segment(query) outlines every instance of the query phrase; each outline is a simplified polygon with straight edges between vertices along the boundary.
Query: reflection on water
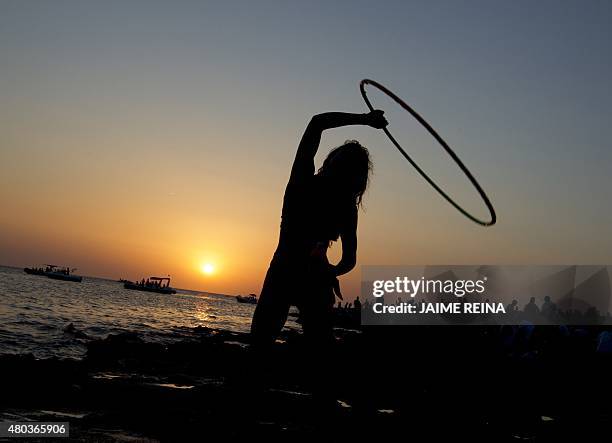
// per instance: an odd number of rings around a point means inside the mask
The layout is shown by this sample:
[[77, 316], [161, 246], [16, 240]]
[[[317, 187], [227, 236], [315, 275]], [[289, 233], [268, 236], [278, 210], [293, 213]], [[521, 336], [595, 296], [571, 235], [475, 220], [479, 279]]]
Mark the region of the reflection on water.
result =
[[[53, 356], [73, 358], [81, 358], [86, 350], [86, 344], [89, 338], [105, 338], [108, 334], [129, 331], [134, 332], [147, 341], [164, 343], [197, 337], [198, 329], [204, 327], [230, 330], [237, 332], [248, 332], [254, 306], [235, 302], [235, 298], [222, 295], [181, 291], [174, 295], [169, 295], [125, 290], [121, 283], [102, 279], [85, 277], [81, 283], [59, 281], [25, 274], [21, 269], [0, 267], [0, 353], [31, 353], [38, 358]], [[294, 322], [289, 327], [298, 327]], [[68, 327], [71, 322], [75, 328]]]

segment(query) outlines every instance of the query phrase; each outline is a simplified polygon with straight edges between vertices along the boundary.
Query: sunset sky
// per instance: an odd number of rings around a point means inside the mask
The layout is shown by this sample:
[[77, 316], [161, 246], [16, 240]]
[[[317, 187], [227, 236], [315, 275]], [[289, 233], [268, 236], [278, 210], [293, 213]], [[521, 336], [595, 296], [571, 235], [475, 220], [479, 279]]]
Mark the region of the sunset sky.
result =
[[[83, 275], [131, 278], [170, 273], [174, 286], [229, 294], [258, 292], [278, 237], [282, 196], [299, 138], [310, 116], [325, 111], [366, 112], [357, 84], [363, 77], [378, 80], [409, 102], [446, 138], [483, 186], [498, 212], [498, 225], [486, 229], [470, 222], [435, 193], [401, 157], [382, 132], [354, 126], [325, 133], [317, 160], [319, 164], [330, 149], [353, 137], [369, 147], [376, 168], [359, 222], [359, 264], [612, 264], [612, 210], [610, 203], [612, 156], [609, 131], [612, 120], [612, 3], [607, 1], [421, 1], [279, 2], [129, 1], [1, 1], [0, 5], [0, 264], [18, 266], [46, 263], [71, 264]], [[392, 132], [417, 161], [458, 200], [484, 218], [487, 214], [475, 191], [425, 131], [388, 100], [372, 90], [372, 102], [386, 112]], [[357, 295], [359, 269], [342, 278], [348, 295]], [[215, 267], [211, 274], [202, 273], [204, 263]], [[339, 244], [330, 254], [337, 259]]]

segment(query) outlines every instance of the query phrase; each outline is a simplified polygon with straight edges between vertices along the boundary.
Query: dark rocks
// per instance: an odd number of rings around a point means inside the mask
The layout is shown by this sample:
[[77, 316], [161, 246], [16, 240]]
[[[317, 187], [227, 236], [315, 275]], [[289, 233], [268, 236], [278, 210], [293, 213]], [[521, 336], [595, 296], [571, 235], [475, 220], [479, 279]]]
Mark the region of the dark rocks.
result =
[[536, 327], [529, 336], [508, 341], [506, 330], [483, 327], [371, 327], [360, 333], [339, 329], [333, 353], [311, 352], [306, 348], [301, 334], [286, 332], [278, 345], [264, 354], [248, 347], [248, 335], [202, 328], [181, 334], [185, 339], [164, 344], [147, 342], [135, 333], [113, 334], [102, 340], [90, 340], [85, 360], [37, 360], [30, 355], [0, 357], [0, 407], [33, 418], [42, 411], [79, 412], [69, 420], [78, 439], [108, 441], [127, 438], [173, 441], [252, 439], [256, 438], [294, 440], [390, 439], [395, 433], [418, 440], [466, 438], [471, 441], [511, 441], [517, 437], [540, 441], [554, 441], [559, 438], [595, 435], [610, 426], [610, 406], [597, 400], [610, 397], [610, 386], [606, 381], [612, 367], [608, 353], [595, 352], [601, 331], [587, 328], [578, 332]]

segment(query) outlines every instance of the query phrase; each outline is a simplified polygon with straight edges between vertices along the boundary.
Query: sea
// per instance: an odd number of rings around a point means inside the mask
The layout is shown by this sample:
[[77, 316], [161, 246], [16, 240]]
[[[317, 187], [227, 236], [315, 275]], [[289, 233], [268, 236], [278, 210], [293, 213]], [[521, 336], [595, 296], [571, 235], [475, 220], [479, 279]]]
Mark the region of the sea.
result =
[[[177, 289], [177, 294], [167, 295], [123, 289], [123, 283], [106, 279], [84, 276], [81, 283], [54, 280], [43, 276], [28, 275], [20, 268], [0, 266], [0, 354], [31, 354], [36, 358], [48, 358], [52, 357], [82, 359], [87, 351], [86, 343], [94, 339], [104, 339], [110, 334], [130, 332], [149, 342], [169, 343], [194, 338], [202, 327], [240, 332], [249, 332], [254, 305], [238, 303], [233, 296]], [[298, 329], [298, 325], [290, 318], [286, 327]]]

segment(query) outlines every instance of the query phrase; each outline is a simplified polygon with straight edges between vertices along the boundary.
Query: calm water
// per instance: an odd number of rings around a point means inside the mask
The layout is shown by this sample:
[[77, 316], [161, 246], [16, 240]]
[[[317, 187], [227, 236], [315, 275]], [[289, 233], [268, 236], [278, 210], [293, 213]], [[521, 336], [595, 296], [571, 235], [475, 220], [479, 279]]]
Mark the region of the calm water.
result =
[[108, 334], [128, 331], [135, 332], [147, 341], [168, 342], [195, 337], [192, 328], [202, 326], [244, 332], [249, 330], [254, 305], [237, 303], [234, 297], [187, 291], [180, 291], [175, 295], [166, 295], [136, 291], [125, 290], [121, 283], [97, 278], [84, 277], [82, 283], [65, 282], [26, 274], [20, 269], [0, 267], [0, 354], [31, 353], [40, 358], [54, 356], [61, 357], [80, 358], [85, 354], [87, 341], [63, 330], [72, 322], [76, 329], [94, 338], [105, 338]]

